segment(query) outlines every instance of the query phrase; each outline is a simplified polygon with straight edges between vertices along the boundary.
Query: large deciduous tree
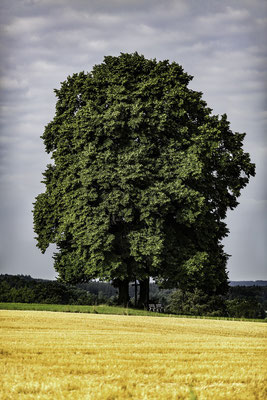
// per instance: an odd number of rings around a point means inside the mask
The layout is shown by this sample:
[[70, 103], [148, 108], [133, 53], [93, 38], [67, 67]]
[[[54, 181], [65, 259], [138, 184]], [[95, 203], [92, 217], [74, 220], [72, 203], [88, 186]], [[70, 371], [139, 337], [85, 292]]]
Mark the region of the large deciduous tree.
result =
[[57, 98], [55, 117], [46, 127], [42, 137], [47, 151], [52, 156], [53, 162], [44, 173], [45, 192], [37, 196], [34, 206], [34, 226], [39, 247], [43, 253], [51, 243], [56, 243], [57, 251], [54, 257], [54, 267], [63, 281], [72, 283], [96, 278], [112, 280], [119, 289], [119, 301], [125, 305], [128, 300], [128, 283], [136, 278], [140, 283], [140, 303], [146, 304], [148, 300], [149, 277], [153, 277], [164, 283], [189, 290], [196, 288], [212, 294], [223, 293], [227, 286], [226, 262], [227, 257], [220, 242], [228, 233], [224, 220], [228, 209], [235, 209], [240, 191], [248, 182], [250, 175], [254, 175], [254, 166], [242, 147], [245, 134], [231, 132], [226, 116], [213, 116], [202, 97], [202, 93], [189, 89], [188, 84], [192, 78], [175, 62], [148, 60], [138, 53], [104, 57], [103, 63], [94, 67], [92, 72], [75, 74], [62, 83], [61, 88], [55, 91]]

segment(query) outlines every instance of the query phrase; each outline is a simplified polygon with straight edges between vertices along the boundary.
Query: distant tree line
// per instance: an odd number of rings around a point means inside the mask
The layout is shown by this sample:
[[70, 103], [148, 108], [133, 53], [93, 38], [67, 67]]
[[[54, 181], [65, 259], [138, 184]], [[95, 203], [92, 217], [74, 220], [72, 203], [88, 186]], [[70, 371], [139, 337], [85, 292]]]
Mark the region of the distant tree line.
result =
[[266, 317], [267, 303], [267, 286], [254, 286], [248, 287], [237, 286], [233, 287], [229, 287], [228, 293], [224, 296], [210, 296], [200, 290], [196, 289], [190, 292], [179, 289], [172, 292], [169, 299], [167, 310], [172, 313], [185, 315], [208, 316], [219, 316], [237, 318], [259, 318], [261, 319]]
[[[150, 303], [160, 303], [164, 307], [165, 312], [184, 315], [199, 316], [220, 316], [236, 318], [266, 318], [265, 310], [267, 310], [267, 286], [230, 286], [227, 295], [223, 296], [213, 295], [209, 295], [198, 289], [191, 291], [187, 291], [180, 289], [162, 289], [155, 283], [150, 283]], [[76, 285], [69, 285], [56, 281], [36, 279], [29, 276], [19, 275], [0, 275], [0, 302], [44, 303], [49, 304], [69, 304], [86, 305], [103, 304], [114, 305], [118, 304], [118, 291], [109, 282], [93, 281]], [[129, 287], [129, 291], [130, 299], [129, 306], [134, 306], [135, 300], [135, 288], [133, 282]]]
[[230, 286], [267, 286], [267, 281], [265, 280], [257, 280], [255, 281], [232, 281], [230, 282]]
[[56, 281], [34, 279], [29, 276], [24, 276], [0, 275], [0, 301], [5, 302], [39, 303], [52, 304], [65, 304], [90, 305], [98, 303], [98, 296], [85, 290], [83, 290], [74, 286], [69, 286]]

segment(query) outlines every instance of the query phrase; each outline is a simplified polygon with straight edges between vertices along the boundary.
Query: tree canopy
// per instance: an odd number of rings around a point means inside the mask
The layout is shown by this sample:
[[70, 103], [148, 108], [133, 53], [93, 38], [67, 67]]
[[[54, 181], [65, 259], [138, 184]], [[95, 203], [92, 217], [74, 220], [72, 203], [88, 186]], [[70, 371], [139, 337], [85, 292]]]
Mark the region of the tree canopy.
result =
[[90, 73], [81, 72], [68, 77], [55, 92], [57, 97], [55, 118], [46, 126], [42, 137], [47, 151], [53, 160], [44, 173], [45, 192], [38, 195], [34, 204], [34, 228], [37, 235], [37, 245], [44, 253], [50, 243], [56, 243], [57, 251], [54, 256], [54, 267], [63, 281], [71, 283], [89, 280], [95, 278], [113, 280], [124, 294], [124, 304], [127, 296], [128, 282], [136, 279], [146, 287], [150, 276], [169, 286], [180, 286], [188, 290], [196, 288], [213, 293], [223, 293], [227, 288], [226, 256], [221, 241], [229, 233], [224, 220], [228, 209], [233, 209], [238, 205], [237, 198], [256, 170], [243, 148], [244, 133], [232, 132], [226, 116], [213, 115], [200, 93], [188, 87], [191, 78], [177, 62], [149, 60], [137, 53], [123, 54], [117, 57], [107, 56], [101, 64], [95, 66]]

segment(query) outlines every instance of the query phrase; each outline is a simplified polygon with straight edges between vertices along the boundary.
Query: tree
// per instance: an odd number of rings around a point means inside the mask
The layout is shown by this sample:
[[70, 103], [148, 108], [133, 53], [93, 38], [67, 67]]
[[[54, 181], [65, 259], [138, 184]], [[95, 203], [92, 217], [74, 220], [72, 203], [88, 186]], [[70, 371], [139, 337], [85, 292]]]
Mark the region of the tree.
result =
[[194, 289], [193, 291], [184, 291], [179, 289], [171, 293], [169, 297], [168, 302], [167, 311], [176, 314], [184, 315], [217, 316], [227, 316], [225, 301], [222, 296], [216, 295], [210, 295], [198, 289]]
[[63, 281], [71, 283], [97, 278], [113, 280], [119, 290], [119, 301], [126, 306], [128, 299], [128, 282], [137, 279], [140, 284], [140, 303], [148, 301], [149, 276], [156, 278], [159, 282], [174, 286], [180, 284], [186, 289], [196, 288], [214, 293], [223, 293], [227, 288], [226, 257], [221, 242], [228, 232], [224, 221], [227, 209], [236, 207], [240, 191], [248, 182], [255, 169], [248, 155], [241, 147], [245, 134], [231, 132], [226, 116], [220, 117], [213, 115], [202, 98], [202, 93], [187, 88], [191, 78], [176, 62], [148, 60], [137, 53], [105, 57], [102, 64], [94, 66], [92, 72], [75, 74], [62, 83], [61, 88], [55, 91], [57, 98], [55, 117], [46, 127], [42, 137], [47, 151], [52, 156], [53, 164], [48, 165], [44, 175], [45, 192], [37, 196], [34, 206], [34, 228], [37, 235], [38, 246], [44, 253], [50, 243], [57, 243], [57, 252], [54, 256], [54, 267]]
[[239, 298], [234, 298], [236, 299], [226, 301], [228, 315], [231, 317], [236, 318], [255, 318], [264, 319], [266, 315], [265, 312], [263, 305], [256, 300], [257, 299], [249, 298], [245, 299]]

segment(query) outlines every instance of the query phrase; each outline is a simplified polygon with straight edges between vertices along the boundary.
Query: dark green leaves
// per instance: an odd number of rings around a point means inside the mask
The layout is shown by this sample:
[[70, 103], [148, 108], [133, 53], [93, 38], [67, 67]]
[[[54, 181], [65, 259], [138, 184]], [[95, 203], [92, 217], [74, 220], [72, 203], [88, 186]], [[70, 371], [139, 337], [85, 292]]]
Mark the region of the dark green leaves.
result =
[[34, 225], [39, 247], [43, 251], [52, 243], [57, 243], [58, 252], [55, 256], [55, 267], [61, 278], [69, 282], [94, 278], [109, 279], [128, 279], [153, 277], [170, 282], [174, 285], [179, 283], [191, 288], [197, 281], [202, 288], [207, 284], [218, 291], [228, 279], [225, 273], [226, 257], [219, 242], [228, 233], [223, 222], [227, 209], [235, 207], [241, 190], [254, 172], [254, 166], [242, 148], [243, 134], [232, 133], [225, 115], [220, 118], [211, 115], [211, 111], [201, 97], [201, 93], [188, 89], [187, 85], [192, 77], [188, 76], [178, 64], [165, 61], [148, 60], [135, 53], [105, 58], [103, 63], [94, 67], [91, 73], [79, 73], [67, 78], [56, 92], [58, 100], [54, 119], [46, 126], [43, 138], [47, 152], [51, 152], [55, 164], [47, 167], [44, 177], [46, 192], [38, 196], [34, 208]]

